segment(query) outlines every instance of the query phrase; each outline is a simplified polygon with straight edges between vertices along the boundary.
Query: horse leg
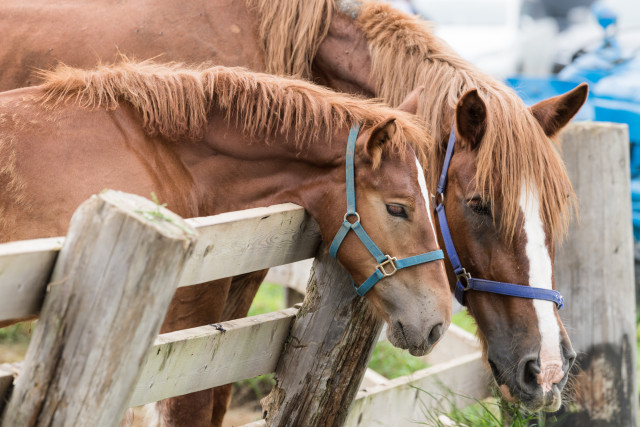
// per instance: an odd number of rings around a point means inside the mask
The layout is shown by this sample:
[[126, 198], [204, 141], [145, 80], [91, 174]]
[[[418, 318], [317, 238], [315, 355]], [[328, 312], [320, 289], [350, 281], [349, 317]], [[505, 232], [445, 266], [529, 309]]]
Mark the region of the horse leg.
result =
[[[239, 318], [246, 317], [255, 296], [268, 270], [264, 270], [256, 272], [240, 275], [233, 278], [222, 316], [222, 321], [233, 320]], [[211, 422], [211, 427], [220, 427], [227, 410], [231, 397], [233, 383], [213, 388], [213, 399], [214, 401]]]
[[[231, 283], [231, 277], [215, 281], [192, 286], [178, 288], [171, 303], [160, 332], [165, 333], [220, 322], [222, 318], [223, 308]], [[208, 427], [211, 422], [211, 416], [214, 404], [213, 397], [213, 388], [163, 400], [146, 406], [144, 425], [153, 426], [171, 426]]]

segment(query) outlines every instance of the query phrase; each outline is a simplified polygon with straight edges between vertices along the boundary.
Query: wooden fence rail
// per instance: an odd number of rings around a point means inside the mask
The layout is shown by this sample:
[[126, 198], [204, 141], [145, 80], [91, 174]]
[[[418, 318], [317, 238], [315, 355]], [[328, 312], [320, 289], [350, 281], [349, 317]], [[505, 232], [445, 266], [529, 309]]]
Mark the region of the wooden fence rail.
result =
[[[207, 326], [160, 335], [146, 352], [137, 375], [129, 375], [133, 383], [124, 382], [125, 386], [131, 388], [131, 395], [125, 399], [124, 407], [134, 406], [276, 371], [281, 352], [298, 309], [292, 308], [283, 311]], [[178, 286], [185, 286], [199, 282], [309, 258], [315, 254], [319, 241], [317, 226], [299, 206], [286, 204], [203, 218], [185, 220], [185, 227], [193, 227], [200, 235], [192, 250], [192, 256], [185, 262]], [[62, 259], [61, 248], [69, 242], [66, 237], [0, 244], [0, 320], [38, 314], [54, 267]], [[10, 392], [12, 383], [28, 382], [24, 373], [29, 371], [28, 362], [0, 365], [0, 398]], [[367, 342], [367, 348], [361, 361], [352, 365], [359, 370], [356, 376], [345, 375], [344, 384], [351, 384], [350, 400], [355, 397], [375, 334]], [[304, 290], [304, 277], [309, 274], [299, 269], [292, 276], [290, 272], [288, 283], [297, 283], [297, 290]], [[366, 383], [379, 385], [387, 380], [377, 374], [376, 381]], [[345, 326], [351, 322], [347, 311], [341, 323]], [[109, 417], [123, 408], [116, 404], [117, 409], [109, 411]], [[482, 379], [480, 388], [487, 390], [485, 378]], [[37, 354], [46, 355], [51, 351], [41, 349]], [[471, 363], [478, 363], [481, 358], [478, 354]], [[14, 418], [5, 418], [5, 423], [13, 422]], [[118, 199], [130, 197], [118, 193]], [[40, 324], [48, 324], [48, 320], [42, 318]], [[29, 413], [25, 406], [21, 416]], [[147, 209], [159, 209], [151, 204]], [[12, 396], [19, 396], [14, 389]], [[41, 396], [40, 403], [47, 399]], [[332, 269], [342, 270], [336, 265]]]
[[[311, 258], [315, 255], [320, 239], [317, 224], [307, 215], [302, 207], [288, 203], [264, 208], [259, 208], [207, 217], [187, 219], [186, 222], [198, 232], [199, 238], [192, 255], [177, 286], [187, 286]], [[0, 321], [21, 318], [38, 314], [57, 255], [64, 242], [63, 237], [0, 244]]]

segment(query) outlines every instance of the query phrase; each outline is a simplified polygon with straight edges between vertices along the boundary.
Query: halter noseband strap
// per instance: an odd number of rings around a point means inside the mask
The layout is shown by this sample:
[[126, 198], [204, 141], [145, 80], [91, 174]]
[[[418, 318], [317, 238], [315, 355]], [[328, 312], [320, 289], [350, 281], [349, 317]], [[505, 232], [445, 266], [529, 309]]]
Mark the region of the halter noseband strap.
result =
[[[412, 266], [437, 260], [444, 258], [443, 250], [439, 250], [401, 259], [383, 254], [366, 232], [360, 222], [360, 217], [356, 210], [355, 195], [355, 185], [354, 160], [356, 140], [360, 129], [360, 123], [351, 127], [347, 144], [346, 157], [346, 188], [347, 210], [342, 224], [333, 240], [329, 250], [331, 255], [336, 259], [338, 250], [349, 231], [352, 229], [378, 263], [375, 272], [370, 276], [358, 287], [354, 286], [358, 295], [363, 296], [380, 280], [394, 274], [399, 270]], [[354, 222], [349, 221], [349, 217], [354, 217]]]
[[465, 292], [470, 290], [494, 293], [524, 298], [546, 300], [554, 302], [559, 310], [564, 304], [564, 300], [561, 294], [555, 290], [480, 279], [473, 278], [462, 266], [451, 237], [444, 206], [444, 192], [447, 182], [447, 176], [456, 139], [454, 123], [450, 134], [442, 171], [437, 188], [436, 198], [440, 200], [436, 209], [441, 231], [447, 254], [457, 278], [454, 294], [457, 300], [461, 305], [465, 305]]

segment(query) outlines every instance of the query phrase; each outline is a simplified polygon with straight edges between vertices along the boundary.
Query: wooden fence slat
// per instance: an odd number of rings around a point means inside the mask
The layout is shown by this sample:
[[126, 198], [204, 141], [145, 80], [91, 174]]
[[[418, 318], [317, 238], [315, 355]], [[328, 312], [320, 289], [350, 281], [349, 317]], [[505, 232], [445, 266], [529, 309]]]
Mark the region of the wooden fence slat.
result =
[[258, 208], [201, 218], [194, 218], [186, 220], [198, 230], [200, 237], [193, 255], [186, 267], [179, 286], [190, 285], [250, 272], [314, 257], [320, 241], [320, 236], [318, 226], [302, 207], [291, 203], [287, 203], [264, 208]]
[[475, 352], [416, 372], [411, 375], [391, 380], [384, 384], [360, 391], [345, 423], [345, 427], [368, 426], [372, 425], [394, 427], [400, 425], [409, 425], [416, 421], [425, 421], [425, 413], [430, 409], [442, 409], [444, 413], [451, 408], [451, 403], [455, 402], [459, 408], [474, 403], [474, 399], [482, 399], [489, 396], [490, 375], [484, 366], [481, 352]]
[[289, 426], [341, 426], [346, 418], [351, 404], [357, 392], [383, 322], [375, 316], [367, 301], [354, 293], [348, 273], [322, 248], [314, 263], [306, 297], [292, 328], [289, 339], [283, 350], [275, 372], [277, 382], [272, 391], [262, 402], [268, 425]]
[[629, 157], [629, 138], [626, 125], [603, 123], [588, 123], [580, 122], [568, 127], [561, 133], [562, 155], [579, 202], [580, 220], [572, 222], [567, 241], [556, 251], [555, 264], [556, 285], [565, 298], [565, 306], [559, 313], [578, 355], [570, 390], [571, 412], [562, 414], [560, 425], [621, 426], [635, 426], [638, 422], [638, 397], [636, 363], [636, 327]]
[[62, 237], [13, 242], [0, 244], [0, 320], [22, 318], [38, 312], [42, 304], [44, 293], [44, 287], [48, 281], [59, 251], [64, 241]]
[[[293, 262], [313, 257], [320, 241], [319, 231], [315, 222], [301, 207], [290, 203], [252, 209], [207, 217], [189, 219], [185, 221], [195, 228], [200, 236], [192, 257], [185, 267], [178, 286], [186, 286]], [[0, 320], [16, 319], [36, 315], [39, 311], [55, 259], [65, 237], [41, 239], [0, 244]]]
[[[189, 393], [274, 372], [283, 346], [298, 308], [290, 308], [284, 310], [226, 322], [159, 335], [143, 363], [128, 406], [132, 407], [156, 401], [165, 398]], [[22, 362], [11, 364], [0, 364], [0, 401], [4, 398], [9, 386], [17, 375]]]
[[[136, 406], [176, 395], [180, 395], [265, 374], [274, 372], [281, 350], [298, 308], [289, 309], [226, 322], [159, 335], [142, 366], [139, 378], [128, 406]], [[453, 355], [465, 355], [481, 350], [474, 336], [451, 325], [440, 344], [428, 356], [422, 357], [430, 363], [440, 363], [448, 353], [447, 363]], [[17, 371], [16, 364], [0, 365], [0, 400]], [[366, 382], [367, 376], [375, 374], [367, 370], [361, 387], [366, 387], [375, 382]], [[390, 381], [378, 375], [375, 379], [377, 383]]]
[[128, 406], [136, 406], [173, 396], [189, 393], [273, 372], [293, 320], [298, 309], [290, 308], [285, 310], [224, 322], [217, 325], [199, 327], [160, 335], [145, 361], [140, 377]]
[[156, 336], [196, 237], [195, 231], [177, 215], [141, 197], [114, 191], [105, 191], [83, 203], [73, 215], [68, 234], [55, 266], [44, 302], [41, 319], [36, 325], [24, 364], [2, 418], [2, 427], [24, 426], [77, 425], [117, 426], [129, 401], [141, 364]]

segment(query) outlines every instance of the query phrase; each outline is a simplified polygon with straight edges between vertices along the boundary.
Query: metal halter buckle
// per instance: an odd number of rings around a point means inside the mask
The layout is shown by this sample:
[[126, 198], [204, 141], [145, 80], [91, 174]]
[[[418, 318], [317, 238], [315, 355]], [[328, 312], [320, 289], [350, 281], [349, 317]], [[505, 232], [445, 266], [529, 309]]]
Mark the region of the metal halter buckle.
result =
[[462, 268], [462, 270], [460, 273], [456, 274], [457, 279], [463, 286], [465, 291], [467, 291], [469, 286], [469, 279], [471, 279], [471, 275], [465, 270], [467, 269]]
[[434, 196], [434, 205], [438, 206], [439, 205], [444, 203], [444, 191], [442, 192], [437, 192]]
[[[388, 255], [385, 255], [387, 259], [381, 263], [376, 267], [383, 275], [385, 277], [391, 276], [397, 272], [397, 267], [395, 263], [398, 259], [396, 257], [392, 257]], [[385, 270], [385, 265], [387, 265], [390, 264], [393, 269], [390, 273]]]

